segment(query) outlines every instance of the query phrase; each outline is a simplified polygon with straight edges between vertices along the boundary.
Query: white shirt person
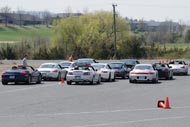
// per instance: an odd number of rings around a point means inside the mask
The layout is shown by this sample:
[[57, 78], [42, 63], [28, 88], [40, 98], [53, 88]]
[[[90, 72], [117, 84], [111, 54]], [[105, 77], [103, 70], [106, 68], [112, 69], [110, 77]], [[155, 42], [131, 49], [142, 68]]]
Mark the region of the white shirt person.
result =
[[26, 67], [27, 65], [27, 55], [25, 55], [22, 61], [23, 62], [23, 66]]

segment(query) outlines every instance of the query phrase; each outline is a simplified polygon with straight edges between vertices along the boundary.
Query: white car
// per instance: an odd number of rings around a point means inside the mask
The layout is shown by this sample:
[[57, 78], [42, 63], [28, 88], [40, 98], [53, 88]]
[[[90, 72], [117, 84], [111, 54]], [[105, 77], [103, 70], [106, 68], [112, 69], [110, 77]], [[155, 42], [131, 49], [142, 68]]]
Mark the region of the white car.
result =
[[42, 63], [38, 69], [38, 71], [40, 71], [42, 75], [42, 78], [45, 80], [51, 79], [55, 79], [59, 81], [60, 81], [62, 77], [66, 78], [66, 70], [61, 68], [60, 64], [56, 63], [44, 63], [43, 65]]
[[100, 84], [101, 80], [101, 75], [97, 72], [96, 72], [94, 68], [88, 64], [89, 65], [78, 65], [73, 69], [69, 70], [66, 77], [67, 84], [70, 85], [74, 82], [77, 83], [75, 84], [87, 82], [88, 83], [93, 84], [95, 83]]
[[96, 71], [101, 74], [101, 78], [102, 80], [111, 81], [115, 81], [115, 70], [111, 69], [110, 65], [106, 63], [92, 63], [91, 66], [93, 66]]
[[129, 74], [129, 82], [132, 83], [140, 81], [143, 82], [141, 81], [152, 82], [157, 83], [158, 81], [158, 71], [154, 69], [152, 65], [150, 64], [137, 64], [137, 66], [136, 64], [134, 68]]
[[169, 62], [169, 65], [173, 72], [173, 74], [181, 74], [188, 75], [188, 66], [184, 61], [180, 61], [176, 60], [176, 61]]

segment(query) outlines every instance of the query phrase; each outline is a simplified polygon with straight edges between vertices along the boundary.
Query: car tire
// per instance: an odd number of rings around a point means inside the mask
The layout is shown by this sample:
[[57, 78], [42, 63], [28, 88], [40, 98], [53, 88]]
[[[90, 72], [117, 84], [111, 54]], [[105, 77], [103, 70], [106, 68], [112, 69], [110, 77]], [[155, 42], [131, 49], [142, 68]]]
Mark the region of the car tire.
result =
[[28, 79], [29, 80], [25, 83], [29, 85], [31, 84], [31, 76], [29, 76]]
[[130, 79], [129, 78], [129, 83], [134, 83], [134, 81]]
[[7, 85], [9, 83], [5, 81], [2, 81], [3, 86], [4, 85]]
[[41, 84], [42, 78], [41, 74], [38, 78], [38, 81], [35, 83], [40, 84]]
[[91, 82], [90, 80], [90, 85], [93, 85], [94, 83], [94, 79], [93, 77]]
[[111, 73], [109, 73], [109, 77], [107, 81], [110, 82], [111, 82]]
[[73, 83], [71, 81], [67, 81], [67, 85], [71, 85]]
[[101, 82], [101, 76], [99, 76], [97, 83], [98, 84], [102, 83]]
[[114, 73], [114, 78], [112, 80], [114, 83], [115, 79], [115, 75]]

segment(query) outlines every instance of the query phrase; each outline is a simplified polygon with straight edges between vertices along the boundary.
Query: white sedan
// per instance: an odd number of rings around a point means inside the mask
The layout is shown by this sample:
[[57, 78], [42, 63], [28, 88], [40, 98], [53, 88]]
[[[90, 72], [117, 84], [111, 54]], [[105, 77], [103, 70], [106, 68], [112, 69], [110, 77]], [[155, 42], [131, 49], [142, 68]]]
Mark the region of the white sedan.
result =
[[152, 82], [157, 83], [158, 81], [158, 71], [154, 69], [152, 65], [150, 64], [137, 64], [137, 66], [136, 64], [134, 68], [129, 74], [129, 82], [132, 83], [139, 81], [143, 82], [141, 81]]
[[86, 82], [92, 84], [97, 83], [95, 84], [100, 84], [101, 80], [101, 75], [95, 71], [95, 70], [92, 66], [86, 65], [77, 65], [74, 69], [70, 69], [67, 74], [66, 80], [68, 85], [71, 85], [74, 81], [76, 84]]
[[176, 60], [176, 61], [169, 62], [169, 65], [171, 69], [173, 72], [173, 74], [181, 74], [188, 75], [188, 66], [184, 61], [180, 61]]
[[55, 79], [59, 81], [60, 81], [62, 77], [66, 78], [66, 70], [61, 68], [60, 64], [56, 63], [44, 63], [43, 65], [42, 63], [38, 69], [38, 71], [40, 71], [42, 75], [42, 77], [44, 80], [51, 79]]
[[91, 66], [93, 66], [96, 71], [101, 74], [101, 78], [102, 80], [111, 81], [115, 81], [115, 70], [112, 69], [109, 64], [105, 63], [92, 63]]

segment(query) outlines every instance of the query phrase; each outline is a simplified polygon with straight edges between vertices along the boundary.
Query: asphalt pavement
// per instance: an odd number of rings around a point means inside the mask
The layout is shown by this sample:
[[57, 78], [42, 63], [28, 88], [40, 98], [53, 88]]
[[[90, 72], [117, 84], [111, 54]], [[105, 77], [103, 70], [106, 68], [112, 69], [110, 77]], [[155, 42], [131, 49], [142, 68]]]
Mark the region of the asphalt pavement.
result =
[[[174, 76], [174, 80], [159, 80], [159, 83], [154, 84], [152, 83], [140, 83], [130, 84], [128, 79], [118, 79], [114, 82], [103, 82], [99, 85], [81, 85], [83, 84], [75, 85], [68, 85], [65, 83], [54, 81], [44, 81], [40, 84], [36, 84], [26, 85], [22, 84], [18, 85], [2, 85], [0, 82], [0, 127], [189, 127], [190, 123], [190, 100], [189, 102], [190, 94], [190, 76]], [[171, 109], [156, 108], [158, 100], [165, 100], [166, 96], [168, 96]]]

